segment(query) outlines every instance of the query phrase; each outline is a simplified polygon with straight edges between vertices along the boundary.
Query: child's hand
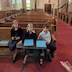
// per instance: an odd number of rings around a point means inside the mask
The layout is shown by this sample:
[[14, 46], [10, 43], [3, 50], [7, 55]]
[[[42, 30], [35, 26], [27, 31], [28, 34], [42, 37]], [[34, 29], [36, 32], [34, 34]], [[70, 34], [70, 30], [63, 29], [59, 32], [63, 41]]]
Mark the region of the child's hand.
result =
[[16, 37], [16, 40], [19, 40], [20, 38], [21, 37]]
[[10, 38], [13, 40], [16, 38], [14, 37]]

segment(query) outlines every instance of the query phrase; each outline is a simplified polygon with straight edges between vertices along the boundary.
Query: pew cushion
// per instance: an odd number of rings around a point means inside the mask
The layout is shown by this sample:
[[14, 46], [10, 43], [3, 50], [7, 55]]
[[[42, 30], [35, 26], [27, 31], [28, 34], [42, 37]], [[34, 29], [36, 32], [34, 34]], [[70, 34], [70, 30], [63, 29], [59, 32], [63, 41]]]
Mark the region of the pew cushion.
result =
[[[0, 40], [0, 47], [8, 47], [8, 44], [9, 40]], [[19, 49], [24, 47], [21, 45], [17, 45], [17, 49], [18, 47]]]
[[0, 46], [8, 46], [8, 44], [9, 40], [0, 40]]

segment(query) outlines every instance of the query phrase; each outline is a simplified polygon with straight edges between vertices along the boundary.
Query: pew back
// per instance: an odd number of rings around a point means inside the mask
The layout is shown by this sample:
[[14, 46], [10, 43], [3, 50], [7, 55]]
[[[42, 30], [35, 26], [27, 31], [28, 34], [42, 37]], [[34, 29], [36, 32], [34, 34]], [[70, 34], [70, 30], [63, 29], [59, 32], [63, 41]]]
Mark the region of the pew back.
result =
[[[10, 30], [11, 32], [11, 27], [0, 27], [0, 40], [7, 40], [11, 39], [11, 33]], [[43, 28], [34, 28], [34, 30], [35, 30], [37, 35], [41, 32]], [[24, 27], [23, 29], [25, 29]]]
[[6, 27], [0, 27], [0, 40], [9, 40], [10, 38], [10, 28]]

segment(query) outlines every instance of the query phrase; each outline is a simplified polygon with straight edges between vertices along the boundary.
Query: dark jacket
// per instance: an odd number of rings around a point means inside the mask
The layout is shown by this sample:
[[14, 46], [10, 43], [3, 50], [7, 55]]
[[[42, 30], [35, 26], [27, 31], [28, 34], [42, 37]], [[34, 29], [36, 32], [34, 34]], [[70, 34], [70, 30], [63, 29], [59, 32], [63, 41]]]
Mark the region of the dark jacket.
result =
[[24, 34], [23, 43], [24, 41], [24, 39], [33, 39], [34, 41], [35, 44], [36, 42], [37, 37], [36, 33], [31, 32], [33, 33], [31, 33], [28, 31], [29, 32], [25, 31]]
[[15, 31], [15, 29], [13, 27], [11, 30], [11, 37], [20, 37], [20, 40], [22, 40], [23, 34], [23, 30], [21, 28], [17, 28], [19, 29]]

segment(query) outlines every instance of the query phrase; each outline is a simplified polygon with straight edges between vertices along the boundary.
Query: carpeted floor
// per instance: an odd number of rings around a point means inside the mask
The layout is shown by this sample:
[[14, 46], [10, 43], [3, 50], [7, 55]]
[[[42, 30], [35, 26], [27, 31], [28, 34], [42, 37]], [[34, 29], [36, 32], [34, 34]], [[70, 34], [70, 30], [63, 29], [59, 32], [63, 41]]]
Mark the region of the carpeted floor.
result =
[[[59, 21], [59, 23], [57, 25], [57, 30], [56, 34], [57, 42], [57, 48], [56, 55], [52, 62], [53, 63], [49, 63], [45, 64], [41, 67], [37, 64], [33, 63], [35, 64], [28, 64], [23, 71], [24, 72], [67, 72], [65, 68], [64, 69], [60, 63], [60, 61], [63, 61], [68, 60], [71, 64], [72, 62], [72, 47], [71, 49], [72, 45], [72, 39], [71, 41], [72, 34], [71, 30], [72, 32], [72, 27], [68, 25], [61, 21]], [[9, 57], [4, 57], [0, 58], [0, 72], [21, 72], [22, 62], [22, 60], [17, 61], [15, 64], [12, 63]]]
[[[29, 63], [25, 68], [23, 71], [24, 72], [60, 72], [58, 71], [63, 72], [67, 72], [60, 64], [56, 57], [55, 57], [52, 62], [53, 63], [48, 63], [43, 65], [42, 67], [40, 66], [38, 65], [40, 64], [32, 63], [34, 64]], [[0, 61], [0, 72], [21, 72], [22, 66], [22, 61], [21, 60], [17, 61], [14, 65], [10, 60], [10, 58], [6, 58], [8, 57], [4, 58], [1, 58]]]
[[57, 52], [58, 52], [57, 55], [58, 53], [58, 58], [61, 60], [65, 60], [63, 61], [68, 60], [71, 64], [72, 62], [72, 26], [69, 25], [61, 21], [60, 20], [58, 25], [57, 23], [57, 49], [58, 47]]

